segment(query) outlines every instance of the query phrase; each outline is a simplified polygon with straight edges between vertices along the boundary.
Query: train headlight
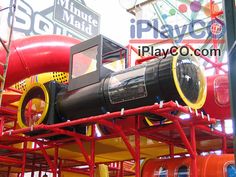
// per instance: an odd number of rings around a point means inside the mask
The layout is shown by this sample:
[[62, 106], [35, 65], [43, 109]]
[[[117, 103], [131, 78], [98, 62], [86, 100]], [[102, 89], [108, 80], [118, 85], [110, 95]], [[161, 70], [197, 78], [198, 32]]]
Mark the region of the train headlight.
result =
[[176, 88], [180, 96], [185, 103], [187, 105], [194, 109], [198, 109], [202, 107], [205, 102], [206, 98], [206, 79], [204, 73], [204, 71], [199, 62], [192, 51], [188, 50], [190, 51], [189, 55], [185, 56], [178, 55], [173, 58], [172, 68], [173, 72], [173, 76]]

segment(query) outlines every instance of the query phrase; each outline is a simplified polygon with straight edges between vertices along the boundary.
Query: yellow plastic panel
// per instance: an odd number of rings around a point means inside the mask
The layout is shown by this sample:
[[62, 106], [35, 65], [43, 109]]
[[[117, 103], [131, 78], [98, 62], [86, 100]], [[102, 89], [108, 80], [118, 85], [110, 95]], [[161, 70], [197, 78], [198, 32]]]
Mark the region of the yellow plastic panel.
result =
[[62, 170], [61, 177], [89, 177], [89, 176], [75, 173], [69, 172], [63, 172]]
[[[132, 157], [126, 146], [121, 138], [111, 138], [113, 139], [109, 139], [97, 141], [95, 147], [96, 147], [95, 151], [96, 155], [95, 160], [97, 162], [104, 162], [119, 161], [132, 159]], [[145, 138], [146, 137], [141, 137], [140, 140], [141, 141], [140, 146], [140, 154], [141, 158], [149, 158], [159, 156], [168, 155], [169, 153], [169, 146], [164, 143]], [[63, 145], [59, 150], [59, 157], [68, 159], [72, 158], [75, 160], [84, 161], [84, 157], [81, 153], [77, 144], [73, 143], [74, 144]], [[90, 143], [84, 143], [84, 146], [87, 151], [88, 154], [90, 154]], [[175, 148], [175, 153], [181, 153], [186, 152], [186, 150], [181, 148]], [[132, 146], [134, 147], [134, 136], [129, 136], [128, 138]], [[53, 149], [49, 150], [46, 151], [51, 155], [54, 155]]]
[[94, 176], [99, 177], [109, 177], [109, 173], [108, 166], [103, 164], [99, 165], [96, 169], [95, 173], [96, 175]]

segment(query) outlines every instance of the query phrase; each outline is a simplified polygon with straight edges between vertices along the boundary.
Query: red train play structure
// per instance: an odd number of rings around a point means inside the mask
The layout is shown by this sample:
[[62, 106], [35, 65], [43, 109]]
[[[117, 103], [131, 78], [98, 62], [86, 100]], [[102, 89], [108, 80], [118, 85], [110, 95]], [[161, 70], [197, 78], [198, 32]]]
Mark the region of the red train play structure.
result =
[[[1, 126], [0, 146], [2, 150], [0, 156], [0, 171], [8, 176], [14, 173], [23, 176], [25, 172], [31, 172], [33, 177], [35, 171], [52, 173], [54, 177], [57, 175], [90, 176], [98, 175], [123, 176], [163, 177], [168, 176], [230, 177], [235, 174], [234, 164], [233, 151], [232, 136], [225, 133], [224, 120], [230, 118], [229, 94], [227, 73], [205, 78], [204, 73], [196, 57], [191, 55], [187, 57], [178, 56], [165, 59], [150, 57], [143, 57], [137, 60], [138, 66], [129, 67], [131, 52], [136, 50], [133, 46], [124, 47], [102, 36], [98, 36], [82, 43], [75, 39], [62, 36], [47, 35], [43, 36], [34, 36], [12, 41], [10, 58], [5, 86], [6, 91], [3, 95]], [[23, 92], [9, 87], [28, 77], [47, 72], [69, 72], [69, 84], [53, 82], [33, 83]], [[0, 47], [0, 60], [3, 64], [6, 56], [4, 49]], [[213, 155], [203, 156], [204, 153], [212, 153], [217, 150], [221, 150], [223, 155]], [[217, 130], [214, 126], [221, 124], [222, 131]], [[106, 170], [99, 170], [101, 164], [105, 164]], [[221, 64], [216, 69], [224, 71]], [[140, 159], [146, 159], [141, 167]]]

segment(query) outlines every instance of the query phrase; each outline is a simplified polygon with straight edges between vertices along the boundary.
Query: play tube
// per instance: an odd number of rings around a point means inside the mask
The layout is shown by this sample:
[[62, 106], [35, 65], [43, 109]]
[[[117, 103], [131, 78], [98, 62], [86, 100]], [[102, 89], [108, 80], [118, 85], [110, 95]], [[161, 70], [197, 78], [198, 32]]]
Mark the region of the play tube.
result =
[[[143, 162], [141, 172], [141, 177], [157, 177], [155, 176], [162, 177], [186, 177], [193, 176], [192, 172], [193, 170], [191, 165], [191, 161], [192, 161], [190, 157], [184, 157], [186, 158], [166, 159], [149, 159]], [[235, 176], [234, 158], [233, 154], [221, 154], [223, 155], [218, 155], [198, 156], [197, 159], [197, 165], [198, 169], [197, 174], [198, 177], [226, 177]]]

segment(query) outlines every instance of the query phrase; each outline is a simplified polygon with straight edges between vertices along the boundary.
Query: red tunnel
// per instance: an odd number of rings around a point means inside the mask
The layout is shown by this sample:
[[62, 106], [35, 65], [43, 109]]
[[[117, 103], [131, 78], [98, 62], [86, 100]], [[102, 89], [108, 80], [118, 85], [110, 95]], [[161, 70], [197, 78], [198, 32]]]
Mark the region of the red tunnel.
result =
[[[190, 158], [186, 158], [164, 159], [150, 159], [144, 162], [142, 168], [141, 177], [183, 177], [192, 176], [191, 158], [189, 157]], [[228, 176], [228, 177], [234, 174], [235, 167], [234, 166], [234, 158], [233, 154], [224, 154], [220, 155], [197, 156], [197, 164], [198, 168], [197, 175], [199, 177], [224, 177]]]

